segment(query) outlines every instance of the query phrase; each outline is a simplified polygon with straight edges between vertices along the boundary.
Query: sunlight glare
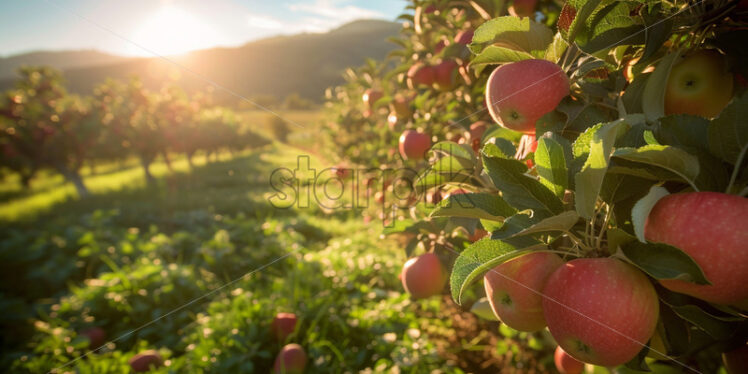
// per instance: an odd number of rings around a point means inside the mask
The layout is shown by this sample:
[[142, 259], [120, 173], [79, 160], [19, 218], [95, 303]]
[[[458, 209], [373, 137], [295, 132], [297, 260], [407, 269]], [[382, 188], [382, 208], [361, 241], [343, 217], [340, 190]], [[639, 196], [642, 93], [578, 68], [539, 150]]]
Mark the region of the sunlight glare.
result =
[[[136, 29], [132, 39], [137, 44], [159, 55], [174, 55], [183, 54], [190, 51], [209, 48], [219, 44], [221, 40], [220, 34], [194, 15], [182, 9], [171, 6], [164, 6], [149, 17]], [[133, 45], [128, 52], [134, 55], [149, 56], [153, 54]]]

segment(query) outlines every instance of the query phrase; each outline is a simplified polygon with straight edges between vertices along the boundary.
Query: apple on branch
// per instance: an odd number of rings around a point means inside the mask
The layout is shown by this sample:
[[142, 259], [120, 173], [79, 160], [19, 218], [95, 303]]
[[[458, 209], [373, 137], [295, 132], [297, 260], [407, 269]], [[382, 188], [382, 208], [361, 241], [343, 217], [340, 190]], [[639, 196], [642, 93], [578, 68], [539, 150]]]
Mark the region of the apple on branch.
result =
[[645, 225], [645, 238], [650, 241], [668, 244], [678, 248], [689, 254], [701, 268], [711, 285], [699, 285], [681, 280], [660, 280], [661, 284], [668, 289], [717, 304], [736, 304], [748, 301], [748, 212], [748, 198], [716, 192], [693, 192], [668, 195], [658, 201], [648, 215]]
[[427, 253], [410, 259], [404, 265], [401, 274], [402, 283], [406, 291], [413, 297], [417, 299], [427, 298], [441, 293], [448, 279], [448, 274], [441, 262], [438, 256], [432, 253]]
[[494, 70], [488, 79], [486, 90], [486, 103], [493, 119], [503, 127], [528, 134], [535, 134], [535, 122], [546, 114], [554, 110], [561, 100], [569, 94], [569, 82], [568, 78], [559, 66], [546, 60], [534, 59], [528, 59], [500, 66]]
[[550, 275], [564, 263], [560, 257], [553, 253], [541, 252], [534, 252], [510, 260], [495, 267], [484, 276], [484, 283], [486, 294], [492, 309], [498, 318], [509, 327], [521, 331], [537, 331], [543, 329], [546, 325], [542, 307], [543, 303], [542, 291]]
[[659, 300], [654, 288], [647, 277], [640, 271], [632, 266], [613, 258], [582, 258], [567, 262], [551, 274], [543, 291], [543, 313], [552, 336], [565, 351], [578, 360], [600, 366], [618, 366], [631, 360], [639, 353], [654, 334], [659, 314]]

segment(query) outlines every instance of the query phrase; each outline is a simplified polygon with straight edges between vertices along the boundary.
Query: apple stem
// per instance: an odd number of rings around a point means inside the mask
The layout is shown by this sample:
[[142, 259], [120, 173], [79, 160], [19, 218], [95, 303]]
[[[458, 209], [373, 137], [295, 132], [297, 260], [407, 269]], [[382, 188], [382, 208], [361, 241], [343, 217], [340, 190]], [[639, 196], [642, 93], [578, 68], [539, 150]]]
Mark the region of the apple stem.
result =
[[598, 236], [597, 239], [596, 247], [597, 249], [601, 249], [602, 239], [604, 233], [606, 232], [609, 221], [612, 214], [613, 208], [611, 205], [605, 205], [606, 209], [606, 212], [603, 223]]
[[[748, 144], [746, 144], [741, 150], [736, 161], [736, 163], [728, 185], [725, 191], [728, 194], [735, 182], [739, 173], [741, 165], [745, 157], [746, 152], [748, 149]], [[742, 197], [742, 191], [741, 194]]]

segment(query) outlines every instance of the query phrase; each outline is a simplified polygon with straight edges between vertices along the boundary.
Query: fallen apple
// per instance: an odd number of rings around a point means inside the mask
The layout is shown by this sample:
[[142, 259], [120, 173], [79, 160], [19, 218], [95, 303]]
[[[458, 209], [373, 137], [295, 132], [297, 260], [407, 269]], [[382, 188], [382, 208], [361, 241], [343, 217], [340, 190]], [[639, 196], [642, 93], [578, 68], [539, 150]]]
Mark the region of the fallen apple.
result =
[[294, 344], [289, 344], [283, 347], [276, 358], [274, 366], [274, 374], [302, 374], [305, 370], [307, 362], [307, 355], [303, 348], [298, 344], [292, 343]]

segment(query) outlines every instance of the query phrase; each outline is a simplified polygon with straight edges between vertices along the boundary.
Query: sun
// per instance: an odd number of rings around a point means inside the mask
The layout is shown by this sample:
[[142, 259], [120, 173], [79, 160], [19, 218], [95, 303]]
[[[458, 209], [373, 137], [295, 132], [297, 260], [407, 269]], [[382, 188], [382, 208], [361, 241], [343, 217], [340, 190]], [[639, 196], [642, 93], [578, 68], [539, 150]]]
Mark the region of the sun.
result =
[[[135, 30], [131, 40], [139, 46], [132, 45], [128, 52], [135, 55], [151, 56], [155, 53], [159, 55], [179, 55], [190, 51], [212, 47], [220, 43], [221, 35], [213, 28], [194, 15], [182, 9], [172, 6], [164, 6], [145, 19]], [[145, 52], [144, 48], [150, 50]]]

